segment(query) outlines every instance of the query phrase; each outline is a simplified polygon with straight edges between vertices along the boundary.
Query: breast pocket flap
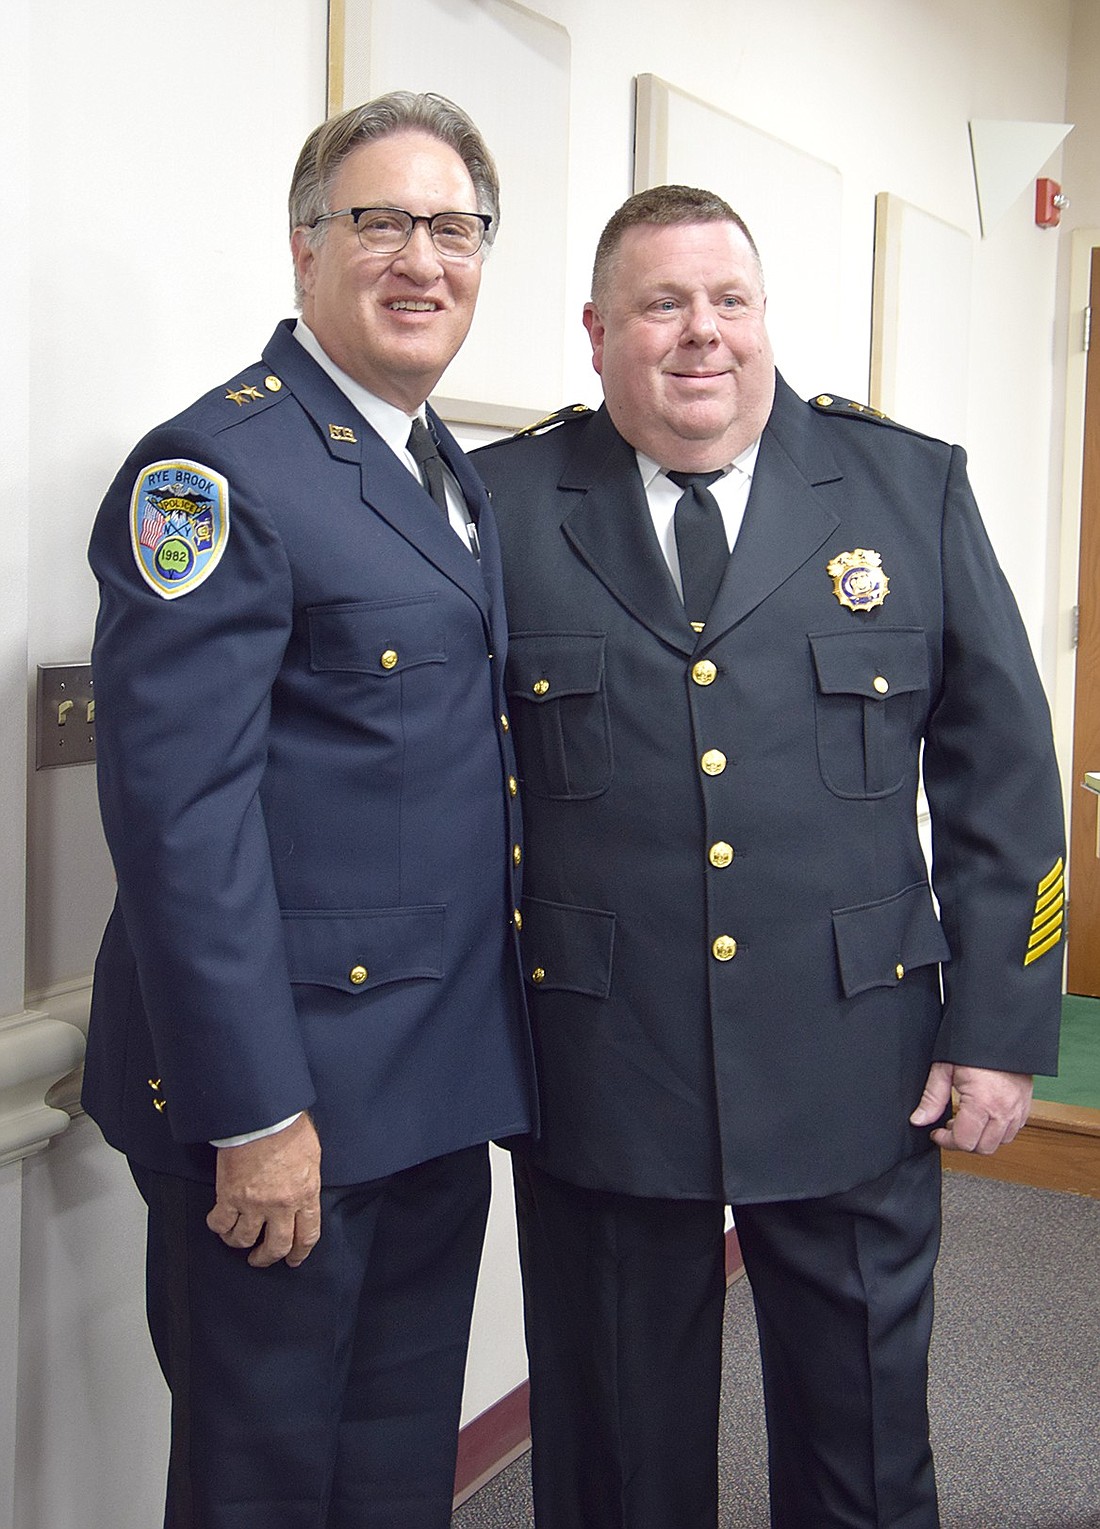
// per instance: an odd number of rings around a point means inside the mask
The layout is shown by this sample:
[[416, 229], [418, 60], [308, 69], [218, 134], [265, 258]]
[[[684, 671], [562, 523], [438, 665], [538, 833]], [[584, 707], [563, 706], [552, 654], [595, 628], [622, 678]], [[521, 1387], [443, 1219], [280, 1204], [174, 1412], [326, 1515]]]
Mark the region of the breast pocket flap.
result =
[[538, 704], [548, 704], [567, 696], [590, 695], [600, 690], [603, 679], [605, 636], [601, 634], [510, 634], [506, 678], [507, 691], [512, 699], [523, 699]]
[[858, 695], [874, 700], [885, 700], [889, 695], [924, 690], [928, 683], [928, 661], [925, 634], [921, 629], [875, 629], [809, 635], [820, 693]]
[[310, 664], [313, 672], [340, 671], [383, 676], [397, 675], [416, 666], [445, 662], [446, 650], [434, 592], [404, 599], [373, 602], [348, 602], [310, 607], [307, 612]]

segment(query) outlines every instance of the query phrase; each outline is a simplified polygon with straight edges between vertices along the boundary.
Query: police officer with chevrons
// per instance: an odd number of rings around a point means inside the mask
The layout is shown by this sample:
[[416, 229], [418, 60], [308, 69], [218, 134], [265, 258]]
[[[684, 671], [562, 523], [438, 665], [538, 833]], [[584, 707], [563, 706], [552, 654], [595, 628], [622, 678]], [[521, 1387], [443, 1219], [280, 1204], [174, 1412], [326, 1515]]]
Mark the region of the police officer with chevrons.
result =
[[[1046, 704], [1016, 607], [991, 550], [967, 482], [964, 453], [826, 395], [801, 403], [773, 369], [759, 256], [741, 219], [711, 192], [664, 186], [629, 199], [601, 236], [585, 318], [606, 402], [596, 414], [571, 409], [539, 431], [476, 453], [501, 529], [511, 634], [507, 681], [521, 769], [528, 848], [522, 935], [543, 1116], [541, 1141], [515, 1158], [531, 1382], [535, 1519], [539, 1529], [715, 1529], [725, 1204], [732, 1204], [759, 1325], [768, 1424], [772, 1529], [936, 1529], [938, 1518], [925, 1383], [939, 1225], [939, 1147], [990, 1153], [1026, 1119], [1033, 1073], [1056, 1066], [1063, 909], [1061, 800]], [[934, 904], [915, 817], [921, 747], [935, 848]]]

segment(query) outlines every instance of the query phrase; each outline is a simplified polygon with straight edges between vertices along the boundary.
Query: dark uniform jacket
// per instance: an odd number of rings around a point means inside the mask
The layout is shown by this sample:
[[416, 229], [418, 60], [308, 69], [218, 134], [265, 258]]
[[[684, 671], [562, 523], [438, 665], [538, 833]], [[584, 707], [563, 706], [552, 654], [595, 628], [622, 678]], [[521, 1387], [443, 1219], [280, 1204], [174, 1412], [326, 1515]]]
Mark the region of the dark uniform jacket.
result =
[[[601, 410], [475, 454], [500, 524], [511, 630], [507, 682], [523, 783], [528, 841], [522, 940], [544, 1116], [536, 1162], [572, 1183], [640, 1195], [755, 1200], [825, 1195], [876, 1177], [927, 1140], [908, 1123], [933, 1058], [1025, 1073], [1055, 1068], [1060, 988], [1063, 844], [1059, 787], [1045, 700], [1019, 616], [977, 514], [961, 451], [824, 398], [804, 405], [780, 379], [739, 537], [703, 633], [692, 631], [655, 537], [634, 453]], [[936, 914], [918, 832], [916, 806], [921, 745], [934, 826]]]
[[94, 650], [101, 809], [118, 879], [118, 899], [97, 964], [83, 1099], [109, 1140], [148, 1167], [195, 1177], [211, 1173], [215, 1154], [206, 1142], [267, 1127], [308, 1106], [319, 1130], [326, 1183], [362, 1182], [529, 1125], [532, 1087], [513, 918], [520, 851], [512, 748], [501, 685], [506, 642], [497, 536], [479, 482], [437, 419], [442, 453], [480, 524], [481, 568], [419, 485], [291, 334], [292, 322], [278, 328], [260, 361], [145, 438], [124, 465], [101, 507], [90, 549], [102, 596]]

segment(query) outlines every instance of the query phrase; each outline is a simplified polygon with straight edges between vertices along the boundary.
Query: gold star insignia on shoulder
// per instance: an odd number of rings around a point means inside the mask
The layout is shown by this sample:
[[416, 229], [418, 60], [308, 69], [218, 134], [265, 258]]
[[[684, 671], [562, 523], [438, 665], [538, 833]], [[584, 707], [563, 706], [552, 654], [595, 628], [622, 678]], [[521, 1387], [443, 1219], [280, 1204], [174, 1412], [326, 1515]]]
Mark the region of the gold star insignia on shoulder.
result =
[[243, 406], [246, 401], [261, 399], [263, 395], [252, 385], [246, 385], [237, 390], [229, 389], [226, 395], [226, 401], [232, 401], [239, 407]]
[[828, 562], [826, 570], [834, 582], [833, 592], [841, 605], [854, 611], [866, 611], [883, 604], [889, 589], [889, 577], [883, 572], [881, 555], [870, 549], [857, 548], [840, 554]]
[[1024, 967], [1028, 966], [1061, 942], [1063, 928], [1065, 899], [1064, 864], [1060, 856], [1050, 871], [1039, 882], [1026, 952], [1023, 959]]

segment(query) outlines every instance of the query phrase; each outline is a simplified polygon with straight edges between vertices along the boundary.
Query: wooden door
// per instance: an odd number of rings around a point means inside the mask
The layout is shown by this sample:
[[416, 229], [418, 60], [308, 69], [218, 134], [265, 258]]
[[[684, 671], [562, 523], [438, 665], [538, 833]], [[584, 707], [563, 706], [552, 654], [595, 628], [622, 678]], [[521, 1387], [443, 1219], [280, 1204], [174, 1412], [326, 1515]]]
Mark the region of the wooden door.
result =
[[1079, 618], [1074, 707], [1074, 736], [1072, 778], [1070, 785], [1070, 870], [1068, 928], [1068, 992], [1100, 997], [1100, 797], [1081, 786], [1086, 772], [1100, 772], [1100, 337], [1100, 248], [1092, 251], [1089, 301], [1093, 320], [1093, 335], [1087, 358], [1078, 604]]

